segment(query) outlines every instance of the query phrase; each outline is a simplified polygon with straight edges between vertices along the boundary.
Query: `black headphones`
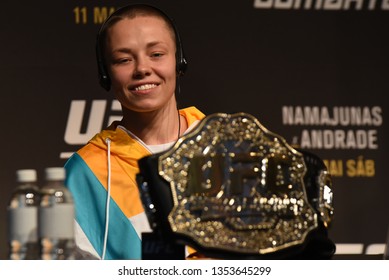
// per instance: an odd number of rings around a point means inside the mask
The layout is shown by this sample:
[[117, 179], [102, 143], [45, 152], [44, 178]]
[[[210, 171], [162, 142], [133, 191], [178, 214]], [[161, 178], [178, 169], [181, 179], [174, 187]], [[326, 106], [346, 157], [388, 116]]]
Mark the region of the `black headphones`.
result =
[[126, 6], [119, 8], [108, 17], [101, 26], [97, 35], [96, 46], [96, 52], [99, 80], [100, 85], [106, 90], [109, 91], [111, 86], [111, 82], [107, 72], [106, 67], [104, 61], [104, 57], [101, 48], [101, 34], [104, 30], [107, 24], [111, 18], [126, 10], [130, 10], [136, 8], [142, 8], [151, 9], [157, 11], [171, 26], [174, 32], [176, 41], [176, 70], [178, 76], [182, 76], [186, 72], [187, 66], [187, 62], [185, 58], [180, 37], [176, 26], [173, 20], [164, 12], [158, 8], [150, 5], [144, 4], [131, 4]]

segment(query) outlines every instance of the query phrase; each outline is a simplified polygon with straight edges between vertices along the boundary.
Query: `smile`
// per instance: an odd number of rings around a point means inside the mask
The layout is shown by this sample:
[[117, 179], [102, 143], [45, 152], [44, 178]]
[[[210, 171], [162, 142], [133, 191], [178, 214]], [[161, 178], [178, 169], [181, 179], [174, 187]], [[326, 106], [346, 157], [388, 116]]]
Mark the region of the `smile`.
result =
[[157, 87], [157, 85], [155, 84], [145, 84], [134, 88], [135, 91], [139, 91], [151, 89]]

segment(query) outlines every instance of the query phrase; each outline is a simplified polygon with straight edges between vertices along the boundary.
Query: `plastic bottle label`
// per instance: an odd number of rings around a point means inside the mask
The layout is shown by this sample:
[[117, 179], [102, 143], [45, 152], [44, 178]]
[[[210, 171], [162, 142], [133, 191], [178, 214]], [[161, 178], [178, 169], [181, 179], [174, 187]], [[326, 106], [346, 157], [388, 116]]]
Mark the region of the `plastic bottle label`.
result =
[[57, 204], [51, 207], [43, 207], [39, 209], [40, 235], [42, 237], [49, 238], [74, 239], [74, 204]]
[[38, 220], [38, 207], [26, 207], [22, 208], [8, 208], [9, 218], [9, 240], [18, 240], [22, 243], [33, 242], [37, 242], [38, 240], [37, 232]]

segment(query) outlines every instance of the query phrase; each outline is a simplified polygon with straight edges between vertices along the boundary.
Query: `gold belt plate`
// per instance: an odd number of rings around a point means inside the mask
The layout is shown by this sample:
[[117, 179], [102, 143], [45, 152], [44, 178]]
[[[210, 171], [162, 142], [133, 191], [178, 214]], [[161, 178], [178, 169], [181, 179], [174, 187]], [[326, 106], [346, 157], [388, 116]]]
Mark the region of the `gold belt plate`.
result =
[[181, 138], [173, 147], [159, 158], [158, 168], [159, 174], [170, 183], [174, 204], [168, 218], [172, 231], [185, 236], [204, 248], [224, 250], [237, 253], [254, 254], [263, 254], [270, 253], [302, 243], [309, 232], [318, 227], [318, 216], [308, 201], [303, 179], [306, 171], [303, 155], [290, 146], [282, 137], [269, 131], [252, 115], [245, 113], [228, 114], [217, 113], [208, 116], [192, 131]]

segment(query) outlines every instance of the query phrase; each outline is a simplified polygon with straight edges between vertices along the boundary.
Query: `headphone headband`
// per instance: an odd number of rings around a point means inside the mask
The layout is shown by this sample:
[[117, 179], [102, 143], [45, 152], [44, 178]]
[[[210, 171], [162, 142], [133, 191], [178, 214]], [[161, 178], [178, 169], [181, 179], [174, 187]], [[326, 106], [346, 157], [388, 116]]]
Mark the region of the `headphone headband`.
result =
[[186, 72], [187, 66], [187, 62], [184, 55], [181, 39], [179, 35], [178, 30], [173, 20], [164, 12], [158, 8], [154, 6], [146, 4], [131, 4], [126, 6], [125, 6], [118, 9], [109, 16], [107, 18], [101, 26], [98, 32], [96, 42], [96, 54], [98, 70], [99, 78], [99, 83], [105, 90], [109, 91], [111, 87], [111, 81], [108, 74], [104, 60], [104, 56], [101, 47], [102, 42], [101, 35], [105, 30], [108, 24], [113, 17], [134, 9], [142, 9], [153, 10], [162, 16], [171, 27], [174, 31], [176, 47], [176, 70], [178, 76], [182, 76]]

